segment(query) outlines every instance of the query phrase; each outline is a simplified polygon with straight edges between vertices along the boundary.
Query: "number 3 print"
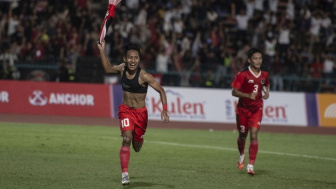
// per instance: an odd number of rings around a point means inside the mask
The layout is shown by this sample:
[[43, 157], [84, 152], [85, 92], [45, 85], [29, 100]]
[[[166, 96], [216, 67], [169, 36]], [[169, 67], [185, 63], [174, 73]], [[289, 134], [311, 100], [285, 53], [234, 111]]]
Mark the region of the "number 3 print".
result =
[[258, 85], [254, 85], [254, 89], [253, 92], [256, 93], [258, 92]]

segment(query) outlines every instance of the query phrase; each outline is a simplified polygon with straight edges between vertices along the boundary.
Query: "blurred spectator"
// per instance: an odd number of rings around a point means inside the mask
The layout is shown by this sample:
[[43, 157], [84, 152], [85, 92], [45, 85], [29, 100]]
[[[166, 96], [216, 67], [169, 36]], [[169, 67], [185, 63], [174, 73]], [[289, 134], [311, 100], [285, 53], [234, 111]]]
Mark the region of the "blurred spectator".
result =
[[166, 8], [164, 12], [164, 18], [162, 27], [163, 31], [167, 34], [171, 32], [173, 29], [172, 21], [174, 17], [175, 11], [174, 13], [174, 9], [172, 9], [168, 6], [166, 6]]
[[194, 62], [191, 68], [190, 67], [191, 75], [189, 81], [190, 85], [193, 87], [201, 87], [202, 78], [200, 77], [202, 76], [201, 73], [201, 62], [199, 57], [196, 57], [194, 60]]
[[226, 82], [226, 79], [231, 79], [226, 77], [230, 72], [231, 74], [231, 62], [233, 57], [232, 56], [230, 52], [226, 51], [225, 52], [224, 48], [221, 54], [221, 58], [222, 58], [221, 64], [218, 64], [216, 71], [215, 82], [216, 86], [220, 87], [218, 86], [224, 87]]
[[265, 41], [264, 48], [265, 48], [264, 52], [265, 50], [265, 54], [264, 56], [265, 62], [270, 62], [270, 63], [274, 62], [274, 57], [276, 54], [276, 50], [277, 40], [274, 38], [267, 37]]
[[210, 23], [214, 23], [216, 22], [218, 18], [218, 14], [214, 8], [210, 7], [208, 7], [207, 12], [207, 18]]
[[147, 22], [147, 11], [146, 11], [149, 7], [149, 6], [146, 2], [145, 6], [142, 7], [138, 13], [135, 20], [135, 25], [142, 26], [146, 26]]
[[202, 45], [201, 40], [201, 34], [199, 30], [196, 35], [196, 36], [192, 42], [191, 40], [192, 45], [191, 43], [191, 56], [194, 58], [198, 56], [199, 50], [199, 48], [200, 50]]
[[255, 11], [257, 11], [261, 13], [264, 11], [264, 0], [254, 0], [254, 5]]
[[268, 3], [269, 9], [272, 13], [276, 13], [277, 12], [279, 0], [268, 0]]
[[19, 15], [13, 14], [12, 16], [12, 12], [10, 8], [9, 12], [8, 27], [7, 35], [10, 36], [16, 32], [16, 29], [15, 29], [20, 23], [18, 16]]
[[320, 56], [316, 56], [314, 59], [313, 63], [311, 65], [311, 70], [310, 68], [312, 78], [318, 79], [322, 78], [323, 70], [323, 64], [320, 59]]
[[312, 14], [310, 27], [309, 32], [310, 36], [309, 49], [309, 53], [310, 55], [313, 51], [313, 49], [314, 45], [320, 41], [320, 30], [322, 22], [321, 18], [321, 14], [320, 11], [317, 10]]
[[61, 28], [57, 28], [56, 33], [56, 34], [51, 41], [52, 42], [53, 52], [54, 56], [60, 58], [58, 59], [62, 59], [64, 56], [65, 51], [66, 37], [63, 33]]
[[279, 56], [277, 56], [279, 55], [275, 56], [273, 64], [270, 66], [271, 68], [270, 74], [272, 83], [271, 86], [272, 90], [275, 91], [283, 91], [284, 88], [283, 75], [286, 71], [285, 65], [281, 60]]
[[[250, 49], [250, 45], [246, 45], [248, 44], [244, 45], [241, 49], [240, 48], [236, 56], [236, 58], [241, 59], [241, 60], [243, 63], [244, 65], [247, 61], [247, 57], [246, 55], [249, 49]], [[237, 73], [233, 73], [234, 75]]]
[[210, 88], [216, 87], [215, 86], [214, 76], [211, 70], [207, 70], [206, 74], [204, 78], [204, 80], [203, 87]]
[[254, 15], [254, 0], [245, 0], [246, 9], [246, 13], [249, 18], [252, 18]]
[[242, 44], [246, 44], [247, 31], [248, 27], [249, 18], [244, 9], [241, 9], [239, 14], [236, 15], [235, 19], [237, 23], [237, 38]]
[[182, 35], [184, 31], [184, 23], [180, 17], [175, 17], [175, 19], [173, 21], [173, 32], [174, 32], [178, 35]]
[[58, 74], [57, 77], [56, 81], [59, 82], [68, 82], [69, 80], [69, 75], [67, 65], [64, 63], [62, 63], [59, 68], [58, 72], [56, 73]]
[[126, 2], [125, 0], [127, 8], [132, 11], [134, 12], [138, 9], [139, 5], [139, 0], [127, 0]]
[[2, 62], [4, 67], [8, 65], [7, 64], [12, 67], [15, 67], [14, 62], [18, 60], [18, 57], [14, 50], [15, 50], [14, 47], [16, 46], [11, 46], [13, 47], [4, 47], [5, 49], [0, 50], [5, 52], [3, 53], [1, 53], [0, 56], [0, 62]]
[[35, 45], [34, 54], [34, 60], [37, 61], [44, 60], [46, 57], [46, 51], [44, 46], [41, 41], [37, 41]]
[[322, 15], [321, 28], [322, 40], [327, 47], [328, 44], [328, 40], [331, 36], [333, 33], [332, 22], [328, 12], [323, 12]]
[[287, 71], [287, 75], [288, 81], [287, 79], [284, 85], [286, 91], [297, 91], [298, 89], [298, 74], [300, 70], [299, 65], [300, 67], [300, 63], [298, 57], [294, 55], [290, 55], [292, 56], [289, 56], [286, 62]]
[[318, 92], [321, 86], [320, 81], [321, 77], [322, 79], [323, 69], [323, 64], [321, 60], [320, 61], [320, 56], [316, 56], [314, 59], [313, 63], [311, 64], [310, 71], [311, 72], [310, 74], [313, 79], [314, 79], [313, 82], [312, 87], [313, 85], [313, 91], [311, 92]]
[[308, 92], [312, 92], [313, 87], [311, 79], [310, 70], [310, 64], [306, 62], [300, 62], [302, 63], [301, 67], [302, 69], [300, 75], [301, 78], [305, 78], [305, 80], [301, 80], [300, 82], [300, 86], [298, 87], [300, 87], [299, 91], [306, 92], [304, 91]]
[[293, 21], [295, 17], [295, 6], [292, 0], [288, 0], [286, 7], [286, 15], [287, 19], [290, 19], [288, 20]]
[[162, 47], [158, 53], [156, 57], [156, 70], [157, 72], [165, 74], [166, 73], [169, 71], [169, 66], [168, 66], [170, 59], [170, 55], [166, 53], [166, 50]]
[[334, 72], [336, 68], [336, 65], [334, 60], [330, 54], [329, 53], [325, 53], [324, 55], [323, 70], [323, 74], [324, 78], [328, 79], [326, 81], [326, 85], [328, 85], [332, 82], [330, 81], [333, 77], [334, 79], [335, 72]]
[[3, 60], [3, 66], [1, 66], [1, 79], [5, 79], [10, 80], [14, 79], [15, 75], [15, 67], [10, 65], [9, 60], [5, 60], [4, 62]]
[[266, 10], [263, 16], [264, 21], [265, 20], [268, 30], [273, 30], [273, 27], [277, 24], [277, 20], [276, 13], [272, 12], [268, 10]]
[[285, 22], [283, 25], [279, 26], [279, 28], [278, 47], [280, 57], [286, 57], [287, 55], [287, 50], [290, 44], [290, 38], [291, 32], [289, 27], [287, 23], [286, 25]]
[[125, 14], [122, 18], [122, 21], [119, 26], [119, 30], [120, 34], [123, 38], [125, 43], [129, 43], [130, 39], [129, 41], [129, 36], [133, 27], [134, 27], [134, 25], [126, 15]]
[[241, 71], [246, 65], [247, 62], [245, 61], [242, 60], [244, 59], [237, 57], [236, 57], [232, 60], [231, 65], [231, 80], [233, 80], [234, 75]]

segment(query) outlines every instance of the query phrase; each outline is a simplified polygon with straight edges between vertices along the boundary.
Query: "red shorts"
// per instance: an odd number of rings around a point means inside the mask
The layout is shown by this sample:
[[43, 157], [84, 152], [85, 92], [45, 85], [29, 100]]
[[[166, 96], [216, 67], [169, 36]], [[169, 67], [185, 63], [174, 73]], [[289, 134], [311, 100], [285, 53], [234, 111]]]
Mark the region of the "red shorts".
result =
[[147, 109], [146, 107], [140, 108], [131, 108], [124, 104], [119, 105], [119, 110], [118, 114], [119, 118], [119, 123], [121, 132], [128, 130], [134, 131], [133, 132], [133, 136], [134, 140], [138, 142], [142, 142], [143, 140], [144, 135], [146, 131], [148, 118], [148, 114]]
[[244, 108], [240, 107], [237, 106], [236, 112], [237, 128], [240, 133], [246, 133], [250, 127], [254, 127], [259, 129], [260, 127], [261, 122], [262, 118], [262, 109], [252, 112]]

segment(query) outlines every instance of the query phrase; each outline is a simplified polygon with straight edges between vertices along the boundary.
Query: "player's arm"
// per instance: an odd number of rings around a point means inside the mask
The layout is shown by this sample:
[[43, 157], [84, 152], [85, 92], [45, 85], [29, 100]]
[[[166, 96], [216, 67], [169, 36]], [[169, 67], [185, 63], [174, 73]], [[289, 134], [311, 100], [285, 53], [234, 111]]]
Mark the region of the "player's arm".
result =
[[111, 65], [107, 57], [105, 50], [105, 41], [100, 42], [102, 43], [98, 42], [97, 41], [98, 50], [99, 48], [102, 63], [106, 73], [122, 73], [124, 71], [125, 67], [125, 63], [122, 63], [118, 65]]
[[104, 18], [103, 23], [102, 22], [100, 33], [99, 40], [97, 43], [97, 45], [99, 49], [102, 62], [104, 68], [106, 73], [121, 73], [123, 72], [125, 68], [125, 64], [123, 63], [119, 65], [111, 65], [109, 61], [105, 52], [105, 36], [108, 28], [111, 23], [113, 16], [114, 18], [115, 13], [115, 9], [117, 4], [120, 3], [121, 0], [108, 0], [109, 4], [108, 5], [107, 11]]
[[234, 96], [240, 98], [249, 98], [255, 100], [255, 99], [257, 95], [257, 93], [246, 93], [242, 92], [238, 89], [237, 88], [233, 88], [232, 91], [232, 96]]
[[263, 93], [262, 98], [264, 99], [268, 99], [269, 97], [270, 85], [268, 72], [267, 74], [264, 86], [263, 87]]
[[265, 85], [263, 89], [264, 95], [261, 97], [264, 99], [268, 99], [269, 97], [269, 93], [270, 85], [266, 86]]
[[162, 103], [163, 109], [163, 111], [161, 113], [161, 119], [165, 122], [169, 122], [169, 118], [167, 110], [167, 99], [165, 91], [161, 85], [154, 79], [152, 75], [146, 72], [142, 73], [144, 74], [140, 74], [141, 79], [146, 83], [147, 83], [156, 91], [160, 94], [160, 98]]

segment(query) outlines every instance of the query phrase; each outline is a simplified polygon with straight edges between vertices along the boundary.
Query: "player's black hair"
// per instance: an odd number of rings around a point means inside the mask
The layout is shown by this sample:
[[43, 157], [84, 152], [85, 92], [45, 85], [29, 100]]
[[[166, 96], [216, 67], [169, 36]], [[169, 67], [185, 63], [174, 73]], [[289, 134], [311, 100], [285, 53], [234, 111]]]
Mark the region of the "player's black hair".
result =
[[252, 48], [247, 52], [247, 56], [249, 60], [253, 55], [255, 53], [261, 53], [262, 56], [263, 54], [263, 53], [260, 49], [256, 48], [252, 47], [254, 48]]
[[136, 50], [138, 53], [140, 58], [141, 53], [140, 52], [140, 46], [138, 44], [134, 43], [131, 43], [127, 44], [124, 48], [124, 57], [126, 57], [128, 51], [131, 50]]

